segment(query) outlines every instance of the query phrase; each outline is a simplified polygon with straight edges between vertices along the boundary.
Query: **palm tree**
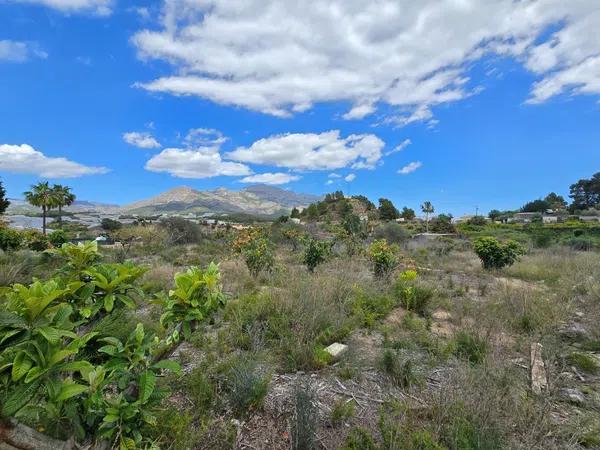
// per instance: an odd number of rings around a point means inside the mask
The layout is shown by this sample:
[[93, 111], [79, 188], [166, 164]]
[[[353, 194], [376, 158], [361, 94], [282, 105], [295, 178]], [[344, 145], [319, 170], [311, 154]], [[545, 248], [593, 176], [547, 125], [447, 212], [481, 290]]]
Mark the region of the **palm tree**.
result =
[[435, 213], [434, 212], [434, 207], [430, 201], [425, 201], [421, 206], [421, 208], [422, 212], [426, 214], [426, 231], [428, 234], [429, 230], [429, 214]]
[[48, 182], [42, 182], [31, 186], [31, 191], [24, 192], [25, 200], [33, 206], [41, 207], [43, 216], [43, 233], [46, 234], [46, 219], [48, 211], [54, 206], [55, 202], [52, 189], [49, 186]]
[[55, 184], [52, 188], [52, 193], [54, 200], [54, 205], [58, 207], [58, 221], [62, 226], [62, 208], [65, 206], [70, 206], [75, 201], [76, 197], [71, 191], [71, 187]]

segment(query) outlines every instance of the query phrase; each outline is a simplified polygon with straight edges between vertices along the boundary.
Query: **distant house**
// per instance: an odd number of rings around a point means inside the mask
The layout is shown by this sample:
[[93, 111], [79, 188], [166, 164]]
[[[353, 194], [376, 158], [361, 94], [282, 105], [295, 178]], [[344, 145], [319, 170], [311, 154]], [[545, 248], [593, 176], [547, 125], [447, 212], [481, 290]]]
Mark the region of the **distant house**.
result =
[[517, 223], [530, 223], [534, 221], [534, 219], [542, 217], [542, 214], [538, 212], [519, 212], [521, 213], [516, 213], [513, 217], [508, 220], [508, 222]]

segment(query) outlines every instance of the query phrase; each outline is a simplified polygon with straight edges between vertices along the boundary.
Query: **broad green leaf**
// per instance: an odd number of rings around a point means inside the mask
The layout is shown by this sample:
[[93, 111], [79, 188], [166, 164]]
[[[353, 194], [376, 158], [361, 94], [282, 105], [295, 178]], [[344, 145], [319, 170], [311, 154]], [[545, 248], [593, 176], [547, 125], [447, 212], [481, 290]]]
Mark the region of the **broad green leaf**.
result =
[[34, 396], [38, 390], [41, 383], [39, 379], [30, 384], [24, 384], [18, 385], [16, 389], [10, 394], [2, 406], [0, 415], [7, 417], [13, 416], [28, 403]]
[[153, 372], [149, 371], [146, 371], [141, 374], [139, 381], [139, 401], [144, 404], [150, 397], [154, 391], [156, 384], [156, 378]]
[[60, 393], [57, 398], [58, 401], [63, 401], [78, 395], [88, 390], [86, 386], [75, 383], [65, 383], [62, 387]]

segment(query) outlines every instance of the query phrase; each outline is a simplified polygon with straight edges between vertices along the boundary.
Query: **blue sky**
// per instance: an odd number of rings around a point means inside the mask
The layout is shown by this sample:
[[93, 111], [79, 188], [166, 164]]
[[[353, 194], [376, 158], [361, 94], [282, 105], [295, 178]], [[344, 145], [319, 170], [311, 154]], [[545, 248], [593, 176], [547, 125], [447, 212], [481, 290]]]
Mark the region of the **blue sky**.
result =
[[10, 197], [20, 197], [30, 184], [46, 179], [71, 185], [80, 199], [122, 204], [148, 197], [175, 186], [187, 185], [204, 190], [223, 186], [237, 190], [257, 179], [302, 192], [323, 193], [339, 189], [347, 193], [391, 198], [397, 206], [417, 207], [430, 199], [438, 211], [460, 214], [516, 207], [553, 191], [567, 196], [569, 184], [600, 171], [600, 8], [595, 0], [572, 2], [541, 0], [515, 5], [512, 1], [454, 0], [413, 2], [386, 0], [369, 4], [357, 1], [315, 1], [310, 11], [296, 11], [296, 2], [280, 1], [170, 0], [151, 2], [100, 0], [0, 0], [0, 174]]

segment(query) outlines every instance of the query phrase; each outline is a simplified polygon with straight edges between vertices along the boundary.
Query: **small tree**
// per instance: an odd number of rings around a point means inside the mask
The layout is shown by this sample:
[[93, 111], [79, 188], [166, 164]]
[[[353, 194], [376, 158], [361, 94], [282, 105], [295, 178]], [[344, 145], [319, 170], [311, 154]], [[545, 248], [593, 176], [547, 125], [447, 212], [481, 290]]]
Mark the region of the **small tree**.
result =
[[379, 208], [378, 208], [381, 221], [382, 220], [395, 220], [400, 216], [399, 212], [390, 200], [385, 198], [380, 198], [379, 201]]
[[520, 244], [513, 240], [509, 240], [503, 243], [492, 237], [480, 237], [473, 242], [473, 248], [475, 252], [481, 260], [485, 269], [499, 269], [513, 264], [519, 257], [525, 253], [524, 249]]
[[108, 232], [116, 231], [122, 228], [123, 224], [120, 221], [109, 218], [103, 218], [101, 222], [101, 228], [104, 230]]
[[408, 221], [412, 220], [414, 219], [416, 215], [414, 210], [405, 206], [406, 207], [403, 207], [400, 217]]
[[389, 245], [385, 239], [375, 241], [370, 245], [368, 254], [373, 266], [373, 273], [376, 278], [387, 278], [397, 265], [397, 259], [396, 254], [399, 250], [397, 245]]
[[42, 208], [42, 226], [43, 234], [46, 234], [46, 221], [48, 212], [55, 204], [55, 198], [52, 190], [49, 186], [48, 182], [41, 182], [32, 186], [31, 190], [24, 193], [26, 201], [33, 206], [36, 206]]
[[6, 197], [6, 191], [1, 180], [0, 181], [0, 215], [4, 214], [10, 204], [10, 202]]
[[430, 201], [425, 201], [421, 206], [422, 213], [423, 212], [426, 216], [426, 231], [429, 232], [429, 215], [434, 213], [435, 210], [434, 207]]
[[310, 238], [309, 238], [306, 243], [303, 262], [307, 266], [308, 270], [312, 273], [318, 265], [324, 262], [331, 252], [333, 242], [320, 241]]
[[257, 277], [263, 271], [269, 272], [273, 269], [275, 261], [274, 255], [272, 250], [272, 246], [268, 239], [264, 237], [260, 229], [254, 228], [240, 232], [232, 245], [235, 252], [242, 255], [249, 270], [252, 276]]

